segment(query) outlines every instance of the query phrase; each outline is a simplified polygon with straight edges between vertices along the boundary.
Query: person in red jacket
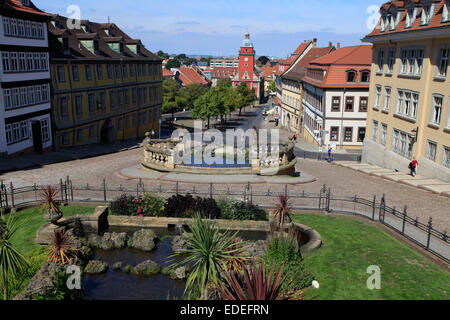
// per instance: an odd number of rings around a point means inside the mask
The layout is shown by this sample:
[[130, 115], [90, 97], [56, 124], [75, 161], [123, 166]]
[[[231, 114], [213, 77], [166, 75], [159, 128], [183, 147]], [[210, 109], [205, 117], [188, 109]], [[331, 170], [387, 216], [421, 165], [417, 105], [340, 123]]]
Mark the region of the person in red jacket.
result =
[[409, 167], [411, 171], [411, 175], [414, 177], [416, 174], [416, 170], [418, 166], [418, 162], [414, 157], [409, 166]]

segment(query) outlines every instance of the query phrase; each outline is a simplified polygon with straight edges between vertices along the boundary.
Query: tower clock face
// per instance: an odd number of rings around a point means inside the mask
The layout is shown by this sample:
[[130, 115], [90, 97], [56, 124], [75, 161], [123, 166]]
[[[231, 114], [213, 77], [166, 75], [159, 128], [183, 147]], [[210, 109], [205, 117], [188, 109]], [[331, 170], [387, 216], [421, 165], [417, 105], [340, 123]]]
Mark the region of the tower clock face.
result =
[[248, 58], [246, 56], [245, 61], [248, 61]]

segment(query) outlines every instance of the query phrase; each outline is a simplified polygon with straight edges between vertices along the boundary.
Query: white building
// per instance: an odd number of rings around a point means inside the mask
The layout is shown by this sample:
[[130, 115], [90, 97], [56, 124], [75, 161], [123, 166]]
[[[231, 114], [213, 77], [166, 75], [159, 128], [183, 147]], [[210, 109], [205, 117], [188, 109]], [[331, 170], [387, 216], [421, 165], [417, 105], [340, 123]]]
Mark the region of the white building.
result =
[[34, 152], [39, 153], [51, 149], [52, 145], [51, 120], [49, 55], [48, 42], [47, 22], [50, 16], [36, 8], [29, 0], [5, 0], [0, 2], [1, 13], [0, 18], [0, 55], [2, 62], [0, 66], [0, 125], [2, 129], [0, 133], [0, 155], [4, 157]]

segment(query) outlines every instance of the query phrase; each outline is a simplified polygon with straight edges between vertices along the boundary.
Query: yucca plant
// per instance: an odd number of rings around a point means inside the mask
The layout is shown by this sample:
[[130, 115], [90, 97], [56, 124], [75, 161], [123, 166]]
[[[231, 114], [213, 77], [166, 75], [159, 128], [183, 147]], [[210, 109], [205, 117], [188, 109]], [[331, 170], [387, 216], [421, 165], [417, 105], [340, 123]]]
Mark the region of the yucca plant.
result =
[[244, 257], [236, 254], [242, 250], [242, 241], [236, 240], [237, 232], [232, 234], [228, 231], [221, 233], [220, 229], [216, 227], [215, 223], [209, 220], [203, 220], [197, 212], [190, 226], [190, 231], [193, 233], [188, 234], [188, 247], [176, 251], [170, 258], [175, 259], [179, 257], [185, 257], [180, 261], [176, 262], [171, 265], [172, 269], [181, 266], [188, 265], [192, 267], [192, 271], [189, 275], [186, 283], [185, 292], [192, 293], [195, 286], [199, 287], [201, 294], [201, 299], [208, 299], [208, 286], [217, 284], [220, 277], [220, 273], [227, 271], [227, 264], [234, 264], [234, 261], [239, 261]]
[[275, 274], [274, 264], [273, 264], [267, 277], [266, 276], [264, 262], [262, 261], [258, 268], [254, 260], [251, 267], [244, 267], [242, 273], [238, 273], [233, 271], [225, 274], [226, 279], [228, 283], [220, 281], [217, 290], [221, 297], [226, 300], [280, 300], [285, 298], [285, 292], [282, 288], [287, 276], [287, 272], [283, 277], [283, 266], [281, 266]]
[[230, 257], [229, 259], [225, 261], [226, 269], [224, 270], [228, 272], [231, 271], [239, 271], [241, 270], [243, 265], [247, 262], [248, 259], [247, 254], [244, 249], [242, 240], [240, 238], [236, 237], [232, 239], [232, 244], [230, 248], [231, 249], [226, 250], [226, 252], [230, 251]]
[[48, 221], [52, 223], [54, 223], [62, 217], [62, 213], [59, 209], [57, 198], [58, 194], [59, 193], [57, 188], [53, 186], [48, 185], [48, 186], [42, 188], [41, 193], [41, 198], [43, 202], [43, 208], [45, 211], [45, 216]]
[[77, 254], [78, 249], [74, 247], [73, 239], [64, 229], [54, 230], [54, 234], [51, 238], [51, 242], [49, 246], [50, 257], [50, 261], [57, 264], [63, 265], [69, 262], [71, 258], [75, 258]]
[[11, 239], [19, 227], [11, 216], [7, 219], [2, 216], [0, 219], [0, 271], [2, 278], [3, 292], [4, 300], [8, 300], [8, 278], [10, 274], [14, 277], [19, 276], [28, 265], [28, 263], [24, 257], [13, 247], [11, 243]]
[[279, 195], [278, 197], [278, 201], [275, 205], [276, 207], [274, 211], [273, 210], [274, 219], [277, 223], [279, 227], [283, 226], [286, 222], [289, 223], [292, 221], [290, 216], [290, 212], [291, 208], [288, 197], [284, 195]]

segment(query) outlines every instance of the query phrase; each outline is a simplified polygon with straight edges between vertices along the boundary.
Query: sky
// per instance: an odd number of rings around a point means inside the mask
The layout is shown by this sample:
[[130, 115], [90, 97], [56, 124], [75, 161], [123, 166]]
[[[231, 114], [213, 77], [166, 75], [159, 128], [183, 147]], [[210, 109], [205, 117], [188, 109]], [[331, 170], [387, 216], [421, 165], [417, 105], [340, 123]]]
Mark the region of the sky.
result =
[[248, 28], [257, 55], [285, 58], [291, 54], [302, 41], [318, 38], [318, 46], [327, 46], [330, 41], [335, 45], [340, 42], [342, 46], [359, 45], [363, 36], [371, 32], [378, 17], [378, 9], [384, 1], [370, 0], [189, 0], [60, 0], [32, 0], [36, 6], [47, 12], [99, 22], [108, 22], [108, 18], [132, 37], [141, 39], [146, 48], [153, 52], [161, 50], [173, 54], [228, 56], [236, 56], [245, 34]]

